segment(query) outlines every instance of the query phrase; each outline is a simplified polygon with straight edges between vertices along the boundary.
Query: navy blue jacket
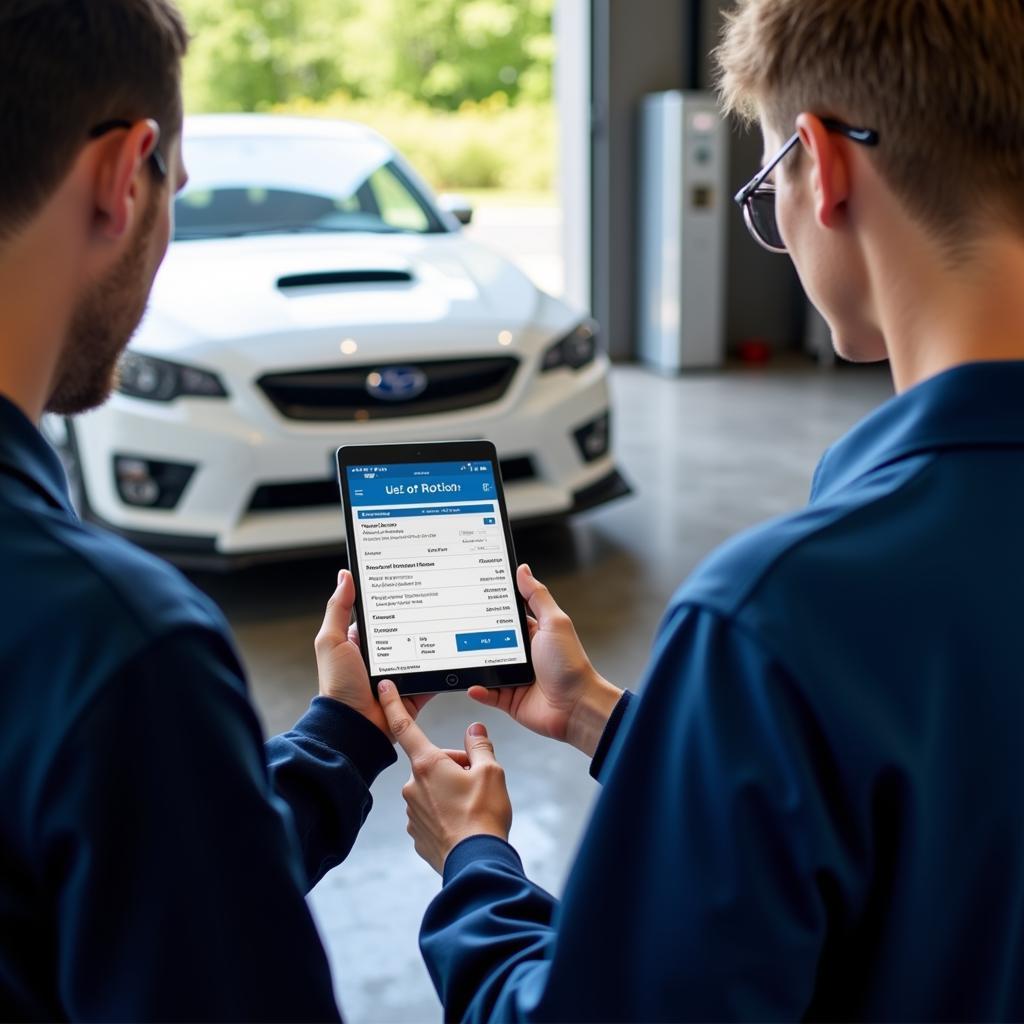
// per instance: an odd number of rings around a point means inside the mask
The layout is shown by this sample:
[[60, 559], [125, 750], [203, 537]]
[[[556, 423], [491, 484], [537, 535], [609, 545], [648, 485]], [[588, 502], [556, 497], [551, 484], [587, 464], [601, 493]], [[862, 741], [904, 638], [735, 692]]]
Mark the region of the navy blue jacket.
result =
[[371, 805], [369, 785], [396, 756], [388, 740], [369, 721], [334, 701], [318, 697], [294, 730], [265, 745], [225, 623], [214, 605], [168, 566], [117, 539], [78, 522], [69, 504], [63, 469], [55, 453], [14, 404], [0, 397], [0, 780], [0, 1019], [163, 1020], [337, 1020], [329, 967], [304, 899], [309, 887], [346, 856]]
[[643, 691], [603, 739], [603, 789], [560, 904], [526, 879], [514, 849], [494, 838], [472, 837], [453, 850], [421, 931], [421, 946], [449, 1019], [550, 1021], [852, 1019], [939, 1020], [1024, 1019], [1024, 362], [967, 365], [937, 376], [885, 404], [824, 455], [807, 509], [747, 532], [721, 549], [676, 593], [658, 633]]

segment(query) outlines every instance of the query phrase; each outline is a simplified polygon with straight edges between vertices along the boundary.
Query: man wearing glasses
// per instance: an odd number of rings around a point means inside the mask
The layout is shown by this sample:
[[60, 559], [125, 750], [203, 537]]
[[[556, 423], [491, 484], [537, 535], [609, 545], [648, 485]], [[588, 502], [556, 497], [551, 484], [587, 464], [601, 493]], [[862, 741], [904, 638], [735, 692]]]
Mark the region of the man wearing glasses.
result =
[[829, 449], [817, 470], [808, 508], [740, 536], [712, 556], [676, 593], [659, 630], [640, 698], [624, 694], [597, 674], [549, 592], [522, 566], [518, 583], [533, 612], [537, 683], [530, 691], [473, 694], [542, 734], [572, 742], [589, 755], [603, 789], [560, 903], [530, 882], [507, 839], [512, 807], [484, 728], [471, 725], [459, 759], [437, 750], [385, 687], [381, 703], [414, 768], [405, 791], [416, 849], [444, 875], [424, 922], [420, 943], [449, 1020], [1024, 1019], [1024, 264], [1024, 4], [1010, 0], [740, 0], [731, 14], [718, 55], [725, 106], [759, 120], [768, 156], [763, 169], [736, 196], [754, 238], [771, 251], [789, 253], [844, 358], [890, 362], [897, 395]]
[[59, 458], [36, 429], [45, 410], [68, 416], [100, 404], [111, 392], [118, 359], [139, 321], [170, 234], [173, 197], [186, 180], [181, 154], [180, 62], [188, 38], [171, 0], [4, 0], [0, 5], [0, 691], [0, 1020], [317, 1020], [338, 1020], [329, 966], [303, 896], [327, 870], [346, 856], [370, 807], [369, 785], [396, 756], [349, 627], [353, 590], [342, 573], [316, 644], [321, 694], [292, 731], [265, 744], [228, 631], [216, 607], [167, 565], [77, 519]]

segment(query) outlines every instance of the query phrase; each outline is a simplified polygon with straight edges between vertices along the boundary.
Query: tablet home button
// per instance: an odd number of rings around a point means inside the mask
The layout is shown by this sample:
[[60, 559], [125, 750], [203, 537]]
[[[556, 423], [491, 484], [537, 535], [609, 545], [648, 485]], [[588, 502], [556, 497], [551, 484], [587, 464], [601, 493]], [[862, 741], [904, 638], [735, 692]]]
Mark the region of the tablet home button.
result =
[[445, 678], [446, 685], [450, 687], [454, 687], [458, 685], [459, 681], [459, 676], [454, 673], [449, 673]]

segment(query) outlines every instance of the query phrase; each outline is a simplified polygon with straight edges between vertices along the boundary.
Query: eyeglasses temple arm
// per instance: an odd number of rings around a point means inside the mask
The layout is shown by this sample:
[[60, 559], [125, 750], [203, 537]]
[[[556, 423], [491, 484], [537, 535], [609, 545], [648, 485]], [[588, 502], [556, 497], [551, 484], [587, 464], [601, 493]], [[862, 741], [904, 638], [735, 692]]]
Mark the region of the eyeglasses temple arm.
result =
[[794, 132], [771, 161], [762, 168], [734, 197], [734, 202], [738, 205], [742, 206], [753, 192], [763, 183], [768, 176], [781, 161], [793, 148], [799, 140], [799, 132]]
[[830, 131], [844, 136], [857, 143], [869, 146], [876, 146], [879, 142], [879, 133], [872, 129], [854, 127], [835, 119], [826, 117], [821, 119], [824, 126]]

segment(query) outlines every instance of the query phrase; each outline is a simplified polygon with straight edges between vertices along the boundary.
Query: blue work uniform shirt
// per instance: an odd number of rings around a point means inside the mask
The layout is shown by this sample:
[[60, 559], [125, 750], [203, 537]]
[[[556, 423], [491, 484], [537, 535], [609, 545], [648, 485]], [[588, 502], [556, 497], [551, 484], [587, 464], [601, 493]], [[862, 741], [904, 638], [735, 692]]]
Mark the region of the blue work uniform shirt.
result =
[[560, 904], [526, 879], [514, 849], [492, 837], [466, 839], [447, 858], [443, 888], [425, 917], [420, 943], [449, 1020], [624, 1021], [834, 1019], [951, 1020], [1024, 1018], [1024, 362], [968, 364], [933, 377], [883, 405], [826, 453], [817, 471], [808, 508], [745, 533], [718, 550], [676, 593], [658, 633], [641, 698], [625, 699], [598, 750], [604, 786]]
[[303, 896], [325, 871], [345, 858], [371, 805], [369, 785], [396, 756], [383, 733], [353, 710], [319, 697], [293, 730], [265, 744], [226, 625], [216, 607], [171, 567], [106, 533], [79, 522], [69, 502], [65, 476], [58, 456], [16, 406], [0, 398], [0, 738], [0, 1020], [337, 1020], [330, 970]]

